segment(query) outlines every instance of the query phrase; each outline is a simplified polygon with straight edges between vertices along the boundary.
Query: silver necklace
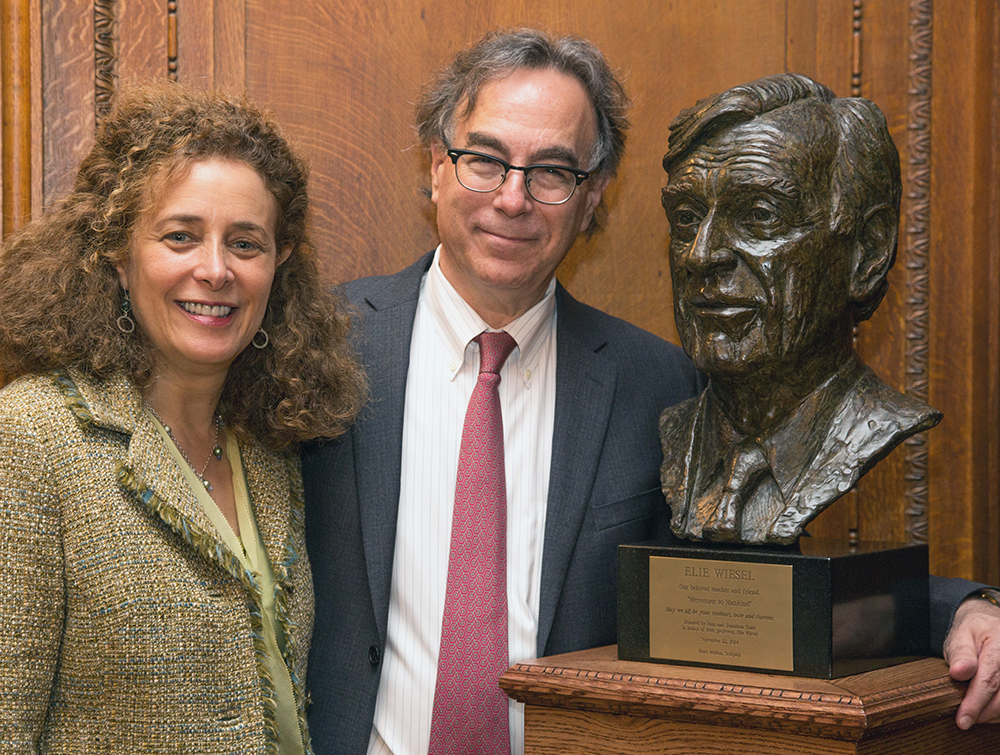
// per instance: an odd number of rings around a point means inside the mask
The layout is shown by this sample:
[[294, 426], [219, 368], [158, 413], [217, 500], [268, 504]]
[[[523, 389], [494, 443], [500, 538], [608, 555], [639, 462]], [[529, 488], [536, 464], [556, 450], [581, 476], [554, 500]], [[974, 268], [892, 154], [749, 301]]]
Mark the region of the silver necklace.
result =
[[213, 447], [205, 461], [200, 471], [197, 470], [174, 435], [170, 426], [163, 421], [158, 414], [147, 402], [146, 407], [163, 427], [165, 431], [171, 439], [185, 461], [192, 470], [208, 492], [212, 492], [214, 488], [204, 475], [208, 465], [213, 457], [220, 461], [224, 452], [219, 442], [220, 429], [222, 425], [221, 415], [216, 413], [214, 417], [215, 421], [215, 435]]

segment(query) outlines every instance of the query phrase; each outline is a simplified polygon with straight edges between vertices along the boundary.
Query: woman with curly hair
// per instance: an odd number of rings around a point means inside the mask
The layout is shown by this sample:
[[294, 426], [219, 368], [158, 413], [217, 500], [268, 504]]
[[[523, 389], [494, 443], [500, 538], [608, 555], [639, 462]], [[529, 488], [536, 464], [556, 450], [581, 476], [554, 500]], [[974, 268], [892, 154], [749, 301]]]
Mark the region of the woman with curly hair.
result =
[[86, 752], [309, 753], [303, 688], [312, 621], [313, 592], [304, 542], [298, 443], [342, 433], [364, 398], [364, 376], [347, 343], [348, 318], [323, 284], [306, 237], [306, 169], [272, 120], [243, 98], [162, 83], [139, 86], [122, 93], [102, 123], [68, 197], [5, 245], [0, 264], [0, 372], [11, 382], [0, 394], [0, 683], [0, 738], [7, 752]]

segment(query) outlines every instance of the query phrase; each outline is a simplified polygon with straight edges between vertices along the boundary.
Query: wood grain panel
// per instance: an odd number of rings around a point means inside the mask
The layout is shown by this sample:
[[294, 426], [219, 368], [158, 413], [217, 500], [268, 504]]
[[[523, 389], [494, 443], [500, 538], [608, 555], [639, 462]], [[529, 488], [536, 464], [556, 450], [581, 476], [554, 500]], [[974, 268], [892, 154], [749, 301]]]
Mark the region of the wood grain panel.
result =
[[246, 88], [246, 6], [244, 0], [214, 0], [214, 80], [217, 85], [242, 90]]
[[169, 43], [168, 0], [115, 0], [115, 11], [117, 30], [116, 40], [119, 74], [124, 78], [162, 78], [169, 74]]
[[79, 163], [92, 144], [95, 125], [95, 79], [94, 16], [92, 0], [42, 0], [43, 48], [44, 139], [42, 153], [44, 166], [43, 201], [47, 205], [70, 188]]
[[177, 0], [176, 23], [178, 44], [176, 73], [178, 80], [198, 86], [231, 88], [240, 91], [245, 90], [245, 3], [241, 0], [215, 0], [211, 2], [196, 2]]
[[202, 1], [198, 2], [178, 0], [175, 14], [176, 18], [177, 51], [176, 72], [177, 80], [189, 84], [208, 87], [215, 83], [215, 3]]
[[838, 755], [858, 752], [854, 743], [778, 732], [747, 730], [734, 731], [717, 726], [641, 717], [528, 706], [526, 710], [525, 755], [647, 755], [731, 755], [735, 752], [747, 755]]
[[988, 364], [988, 394], [983, 422], [987, 430], [985, 440], [987, 457], [985, 474], [981, 475], [980, 484], [985, 490], [976, 497], [976, 510], [982, 514], [976, 519], [980, 528], [975, 541], [977, 555], [974, 570], [990, 584], [1000, 584], [1000, 361], [996, 357], [1000, 352], [1000, 14], [994, 5], [989, 21], [991, 25], [990, 56], [986, 58], [976, 75], [986, 81], [993, 81], [992, 100], [985, 139], [987, 146], [983, 168], [985, 175], [982, 181], [985, 201], [988, 209], [984, 233], [986, 250], [986, 279], [989, 291], [987, 303], [988, 339], [988, 354], [993, 355]]
[[[996, 431], [989, 415], [990, 374], [995, 372], [997, 353], [990, 350], [989, 333], [991, 289], [998, 283], [982, 278], [997, 251], [989, 231], [990, 206], [998, 177], [989, 167], [992, 144], [998, 136], [993, 129], [996, 80], [972, 75], [984, 67], [995, 70], [988, 62], [995, 50], [995, 4], [986, 1], [960, 5], [934, 6], [934, 38], [933, 129], [931, 242], [933, 247], [930, 287], [934, 323], [931, 334], [931, 402], [944, 411], [947, 432], [929, 433], [931, 493], [930, 541], [932, 566], [944, 574], [976, 573], [986, 578], [989, 570], [981, 559], [995, 560], [997, 542], [984, 542], [986, 513], [995, 503], [995, 492], [987, 492], [990, 438]], [[972, 552], [985, 548], [990, 550], [976, 559]]]

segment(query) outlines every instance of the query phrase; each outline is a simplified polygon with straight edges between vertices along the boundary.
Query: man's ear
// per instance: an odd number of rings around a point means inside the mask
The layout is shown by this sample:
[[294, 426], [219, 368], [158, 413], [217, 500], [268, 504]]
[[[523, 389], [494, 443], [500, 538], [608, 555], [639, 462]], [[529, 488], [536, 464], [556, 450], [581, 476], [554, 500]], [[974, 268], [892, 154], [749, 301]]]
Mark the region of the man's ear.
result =
[[898, 215], [889, 205], [880, 205], [867, 213], [860, 227], [855, 233], [854, 254], [850, 293], [852, 301], [861, 302], [867, 300], [870, 294], [883, 285], [894, 258], [896, 250], [898, 230]]
[[443, 175], [442, 170], [447, 170], [450, 159], [447, 155], [446, 147], [440, 139], [434, 138], [430, 144], [431, 158], [431, 200], [436, 206], [439, 189]]
[[584, 208], [584, 214], [579, 231], [581, 233], [587, 230], [589, 226], [594, 213], [611, 178], [611, 175], [595, 175], [588, 179], [584, 184], [586, 188], [586, 198]]

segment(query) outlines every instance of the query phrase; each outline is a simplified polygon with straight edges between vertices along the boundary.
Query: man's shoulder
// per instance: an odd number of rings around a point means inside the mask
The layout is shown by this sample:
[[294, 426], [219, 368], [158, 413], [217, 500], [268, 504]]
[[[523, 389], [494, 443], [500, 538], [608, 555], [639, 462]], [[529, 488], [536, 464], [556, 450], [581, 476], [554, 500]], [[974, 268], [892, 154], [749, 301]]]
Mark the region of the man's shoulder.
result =
[[429, 266], [433, 252], [422, 256], [408, 267], [391, 274], [362, 277], [342, 284], [341, 288], [345, 297], [356, 309], [364, 304], [376, 309], [391, 304], [416, 298], [419, 291], [420, 281]]
[[678, 374], [695, 379], [697, 374], [689, 359], [680, 347], [627, 321], [576, 300], [562, 288], [558, 300], [558, 314], [562, 328], [571, 330], [577, 337], [587, 337], [605, 353], [618, 361], [639, 367], [660, 369], [677, 370]]

